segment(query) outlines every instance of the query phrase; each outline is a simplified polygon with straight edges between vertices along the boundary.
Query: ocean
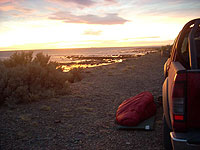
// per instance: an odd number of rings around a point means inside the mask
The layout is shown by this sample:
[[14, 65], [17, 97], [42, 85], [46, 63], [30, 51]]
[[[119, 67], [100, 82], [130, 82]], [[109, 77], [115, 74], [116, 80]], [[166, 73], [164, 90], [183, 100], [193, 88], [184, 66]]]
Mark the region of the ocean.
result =
[[[51, 56], [50, 59], [51, 61], [55, 61], [59, 63], [63, 66], [64, 71], [68, 72], [71, 68], [78, 67], [84, 67], [82, 68], [89, 67], [94, 67], [111, 64], [114, 63], [122, 62], [124, 60], [128, 58], [141, 56], [146, 54], [149, 53], [157, 51], [158, 47], [106, 47], [102, 48], [82, 48], [62, 49], [58, 49], [38, 50], [30, 50], [33, 51], [33, 56], [34, 56], [38, 53], [42, 52], [43, 54]], [[12, 54], [16, 52], [16, 51], [0, 51], [0, 58], [1, 60], [9, 58]], [[20, 52], [19, 49], [17, 52]]]

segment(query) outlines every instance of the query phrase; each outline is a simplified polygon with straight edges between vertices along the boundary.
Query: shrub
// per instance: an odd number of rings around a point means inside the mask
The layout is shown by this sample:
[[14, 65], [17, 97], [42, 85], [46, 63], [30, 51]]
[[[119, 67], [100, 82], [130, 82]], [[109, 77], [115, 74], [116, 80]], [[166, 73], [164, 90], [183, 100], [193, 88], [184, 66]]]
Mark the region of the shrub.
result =
[[81, 81], [82, 79], [82, 77], [81, 72], [83, 68], [79, 68], [81, 67], [77, 68], [74, 68], [69, 71], [69, 76], [68, 81], [72, 83], [76, 82], [77, 81]]
[[34, 53], [31, 51], [27, 52], [21, 51], [23, 52], [17, 53], [17, 52], [10, 56], [10, 58], [6, 60], [2, 61], [5, 66], [8, 67], [14, 67], [18, 65], [25, 65], [29, 63], [31, 63], [31, 62], [33, 58], [32, 54]]
[[42, 66], [46, 66], [48, 63], [50, 59], [50, 56], [46, 55], [44, 55], [44, 54], [40, 52], [41, 53], [37, 53], [35, 58], [34, 58], [33, 62], [40, 64]]
[[1, 72], [0, 77], [0, 105], [6, 101], [17, 103], [25, 102], [29, 102], [37, 100], [40, 98], [45, 98], [63, 94], [67, 94], [69, 90], [69, 82], [81, 81], [80, 69], [74, 69], [68, 73], [64, 73], [57, 63], [50, 61], [50, 56], [39, 53], [33, 58], [33, 52], [16, 52], [8, 59], [0, 61], [0, 68]]

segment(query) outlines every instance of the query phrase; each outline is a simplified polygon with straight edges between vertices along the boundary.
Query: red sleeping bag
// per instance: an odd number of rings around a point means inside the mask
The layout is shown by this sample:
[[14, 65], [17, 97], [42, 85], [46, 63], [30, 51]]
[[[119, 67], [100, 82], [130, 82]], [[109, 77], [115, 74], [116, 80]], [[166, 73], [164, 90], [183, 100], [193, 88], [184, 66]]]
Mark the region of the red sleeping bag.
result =
[[149, 92], [143, 92], [139, 94], [124, 101], [122, 103], [118, 108], [116, 115], [116, 120], [119, 125], [126, 126], [135, 126], [139, 124], [141, 122], [145, 120], [154, 115], [155, 115], [156, 111], [156, 106], [154, 102], [154, 99], [151, 93]]

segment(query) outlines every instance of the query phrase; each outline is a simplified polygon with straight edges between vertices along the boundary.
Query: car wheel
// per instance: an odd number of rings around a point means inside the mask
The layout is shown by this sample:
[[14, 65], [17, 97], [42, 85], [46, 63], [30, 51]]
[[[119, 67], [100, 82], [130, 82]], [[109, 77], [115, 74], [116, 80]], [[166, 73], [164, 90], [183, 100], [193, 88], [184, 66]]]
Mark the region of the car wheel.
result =
[[167, 150], [172, 150], [173, 148], [172, 147], [170, 135], [171, 130], [168, 126], [165, 118], [163, 115], [163, 140], [164, 148]]

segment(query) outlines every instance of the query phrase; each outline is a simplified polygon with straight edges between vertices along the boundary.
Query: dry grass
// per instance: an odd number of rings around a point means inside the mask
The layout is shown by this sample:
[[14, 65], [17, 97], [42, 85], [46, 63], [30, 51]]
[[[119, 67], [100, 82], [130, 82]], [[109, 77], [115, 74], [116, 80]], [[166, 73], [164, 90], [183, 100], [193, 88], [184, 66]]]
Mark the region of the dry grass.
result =
[[82, 107], [78, 107], [76, 110], [76, 111], [83, 112], [93, 112], [94, 110], [95, 109], [85, 106], [80, 106]]
[[110, 69], [116, 69], [117, 68], [116, 65], [110, 65]]
[[40, 110], [45, 111], [50, 111], [51, 109], [51, 107], [46, 105], [44, 105], [40, 107]]
[[89, 70], [87, 70], [83, 72], [87, 73], [91, 73], [91, 71]]
[[32, 121], [34, 122], [31, 122], [31, 126], [33, 126], [37, 127], [39, 125], [36, 121]]
[[63, 108], [62, 111], [63, 112], [71, 112], [71, 110], [67, 108]]
[[52, 98], [51, 100], [55, 102], [60, 102], [62, 100], [59, 98]]
[[30, 121], [31, 119], [31, 115], [29, 114], [23, 114], [19, 116], [20, 119], [24, 121]]
[[134, 70], [134, 66], [133, 65], [129, 65], [125, 67], [122, 71], [124, 72], [133, 71]]
[[113, 76], [113, 72], [109, 71], [108, 71], [107, 75], [109, 76]]
[[63, 114], [62, 116], [65, 118], [73, 118], [75, 116], [72, 114]]

